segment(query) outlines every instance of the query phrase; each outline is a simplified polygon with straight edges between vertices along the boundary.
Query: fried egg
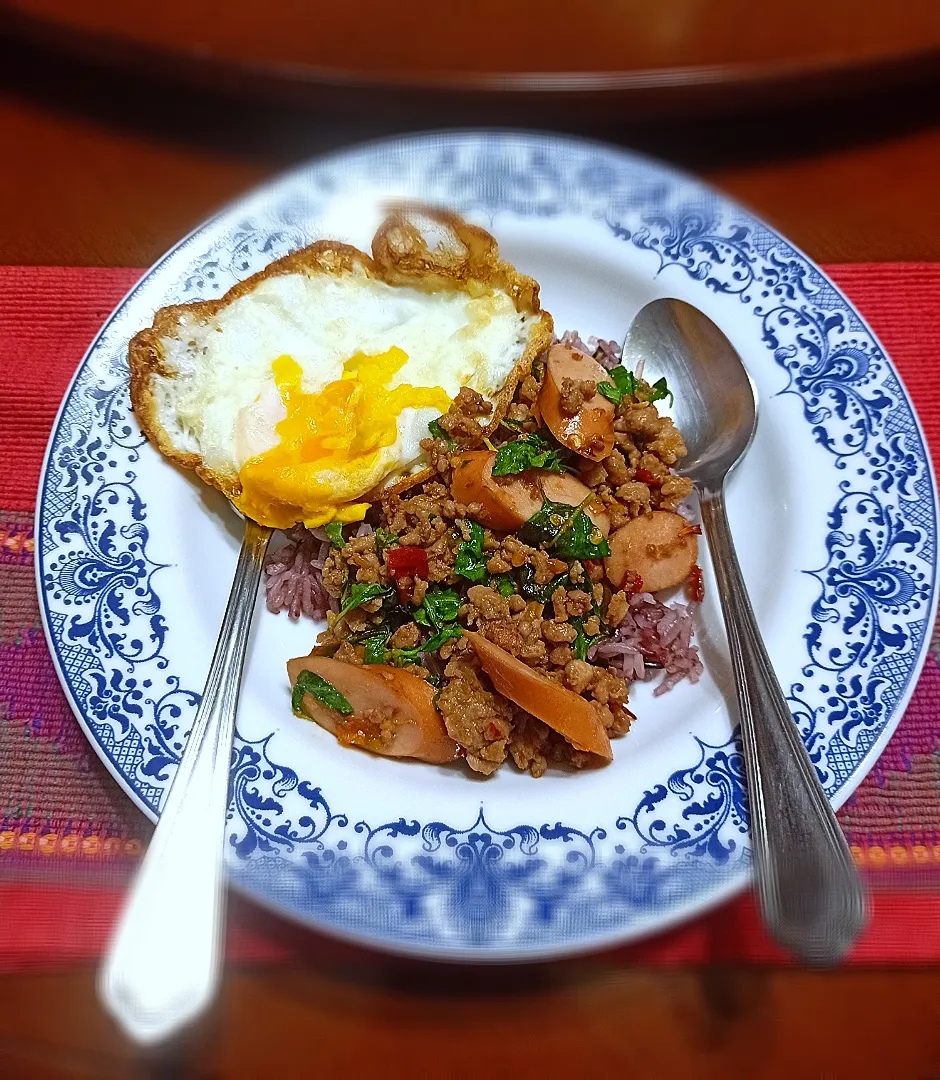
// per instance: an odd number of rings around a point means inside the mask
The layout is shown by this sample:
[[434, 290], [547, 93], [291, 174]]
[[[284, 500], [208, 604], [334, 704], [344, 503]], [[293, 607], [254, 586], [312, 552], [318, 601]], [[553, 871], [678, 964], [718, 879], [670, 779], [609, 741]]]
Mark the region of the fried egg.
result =
[[[400, 210], [384, 222], [373, 243], [374, 258], [335, 242], [321, 241], [279, 262], [235, 288], [221, 300], [164, 309], [130, 344], [131, 395], [141, 426], [162, 452], [223, 490], [246, 515], [273, 528], [361, 520], [377, 492], [426, 476], [421, 440], [428, 438], [428, 423], [447, 411], [462, 386], [475, 390], [494, 404], [493, 423], [503, 414], [517, 382], [551, 338], [551, 317], [539, 309], [537, 285], [500, 260], [493, 237], [452, 215], [427, 211], [411, 216]], [[433, 225], [437, 241], [433, 249], [415, 219]]]

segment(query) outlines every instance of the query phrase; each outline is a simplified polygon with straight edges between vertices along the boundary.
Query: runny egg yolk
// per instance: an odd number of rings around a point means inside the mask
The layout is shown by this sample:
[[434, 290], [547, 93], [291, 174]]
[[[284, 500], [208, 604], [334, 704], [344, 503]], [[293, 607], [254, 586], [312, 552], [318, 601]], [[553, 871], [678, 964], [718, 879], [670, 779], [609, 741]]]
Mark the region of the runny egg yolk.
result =
[[379, 355], [356, 354], [344, 363], [342, 378], [330, 383], [317, 393], [303, 393], [301, 366], [290, 356], [282, 355], [271, 364], [275, 381], [287, 414], [275, 427], [280, 442], [269, 450], [246, 461], [238, 474], [243, 491], [235, 501], [240, 510], [257, 522], [276, 528], [288, 528], [300, 521], [313, 528], [335, 520], [343, 522], [362, 520], [369, 505], [360, 499], [400, 464], [381, 452], [398, 440], [398, 417], [405, 408], [433, 408], [443, 414], [452, 402], [442, 387], [387, 386], [409, 357], [396, 346]]

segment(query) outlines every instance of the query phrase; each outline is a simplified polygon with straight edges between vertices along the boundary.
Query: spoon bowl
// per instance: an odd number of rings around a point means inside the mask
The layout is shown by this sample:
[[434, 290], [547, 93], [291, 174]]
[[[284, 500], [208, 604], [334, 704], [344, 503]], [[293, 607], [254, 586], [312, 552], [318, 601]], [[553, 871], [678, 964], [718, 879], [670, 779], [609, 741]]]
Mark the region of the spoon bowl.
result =
[[652, 383], [663, 376], [675, 397], [673, 415], [689, 451], [678, 471], [692, 480], [697, 491], [728, 640], [735, 681], [746, 776], [754, 866], [763, 918], [770, 933], [803, 960], [822, 964], [836, 962], [854, 942], [865, 922], [865, 898], [852, 856], [800, 736], [763, 643], [737, 559], [724, 504], [724, 480], [750, 448], [757, 426], [757, 393], [740, 357], [720, 329], [698, 309], [677, 299], [659, 299], [645, 306], [634, 320], [623, 348], [623, 363], [636, 372], [642, 363], [643, 378]]
[[689, 452], [676, 471], [698, 482], [718, 484], [746, 453], [757, 430], [757, 391], [736, 350], [717, 326], [694, 307], [678, 299], [667, 298], [650, 302], [639, 312], [631, 326], [623, 352], [623, 363], [634, 370], [642, 358], [644, 378], [651, 383], [664, 376], [674, 396], [673, 417]]

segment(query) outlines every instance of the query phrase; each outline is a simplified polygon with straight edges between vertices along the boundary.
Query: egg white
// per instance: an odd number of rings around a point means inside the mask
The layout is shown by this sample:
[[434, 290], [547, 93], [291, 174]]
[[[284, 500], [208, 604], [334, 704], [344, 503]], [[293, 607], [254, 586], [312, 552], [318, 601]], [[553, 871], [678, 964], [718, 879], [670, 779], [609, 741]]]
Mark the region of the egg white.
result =
[[[160, 421], [180, 449], [199, 454], [207, 467], [222, 475], [236, 475], [246, 460], [278, 444], [275, 426], [285, 415], [271, 365], [281, 355], [289, 355], [302, 367], [304, 393], [315, 393], [341, 376], [344, 363], [357, 353], [376, 356], [396, 346], [409, 357], [388, 385], [440, 386], [452, 398], [466, 385], [492, 401], [524, 353], [533, 316], [518, 312], [509, 296], [499, 290], [476, 297], [457, 290], [427, 291], [375, 281], [361, 267], [341, 275], [293, 273], [266, 278], [208, 319], [182, 315], [175, 335], [160, 338], [165, 358], [179, 373], [175, 379], [157, 375], [152, 382]], [[438, 410], [405, 408], [398, 418], [396, 444], [383, 449], [374, 483], [408, 473], [422, 455], [419, 444]]]

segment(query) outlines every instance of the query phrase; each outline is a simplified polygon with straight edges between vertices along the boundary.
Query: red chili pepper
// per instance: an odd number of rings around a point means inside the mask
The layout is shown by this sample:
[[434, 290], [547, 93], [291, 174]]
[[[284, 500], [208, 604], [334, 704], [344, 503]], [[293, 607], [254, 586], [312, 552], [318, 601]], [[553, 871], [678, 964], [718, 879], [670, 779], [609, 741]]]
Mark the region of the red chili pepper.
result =
[[386, 564], [393, 579], [401, 577], [421, 577], [426, 579], [428, 575], [428, 559], [426, 550], [419, 546], [406, 546], [388, 548], [385, 553]]
[[635, 471], [635, 479], [650, 486], [661, 486], [663, 480], [655, 476], [645, 468], [640, 468]]
[[701, 603], [704, 598], [704, 586], [702, 570], [698, 565], [695, 565], [690, 572], [686, 584], [686, 593], [690, 602], [697, 603]]
[[643, 579], [641, 575], [634, 573], [632, 580], [626, 590], [627, 595], [635, 595], [643, 591]]
[[487, 725], [486, 734], [491, 740], [496, 741], [502, 737], [502, 733], [495, 723], [491, 722]]

